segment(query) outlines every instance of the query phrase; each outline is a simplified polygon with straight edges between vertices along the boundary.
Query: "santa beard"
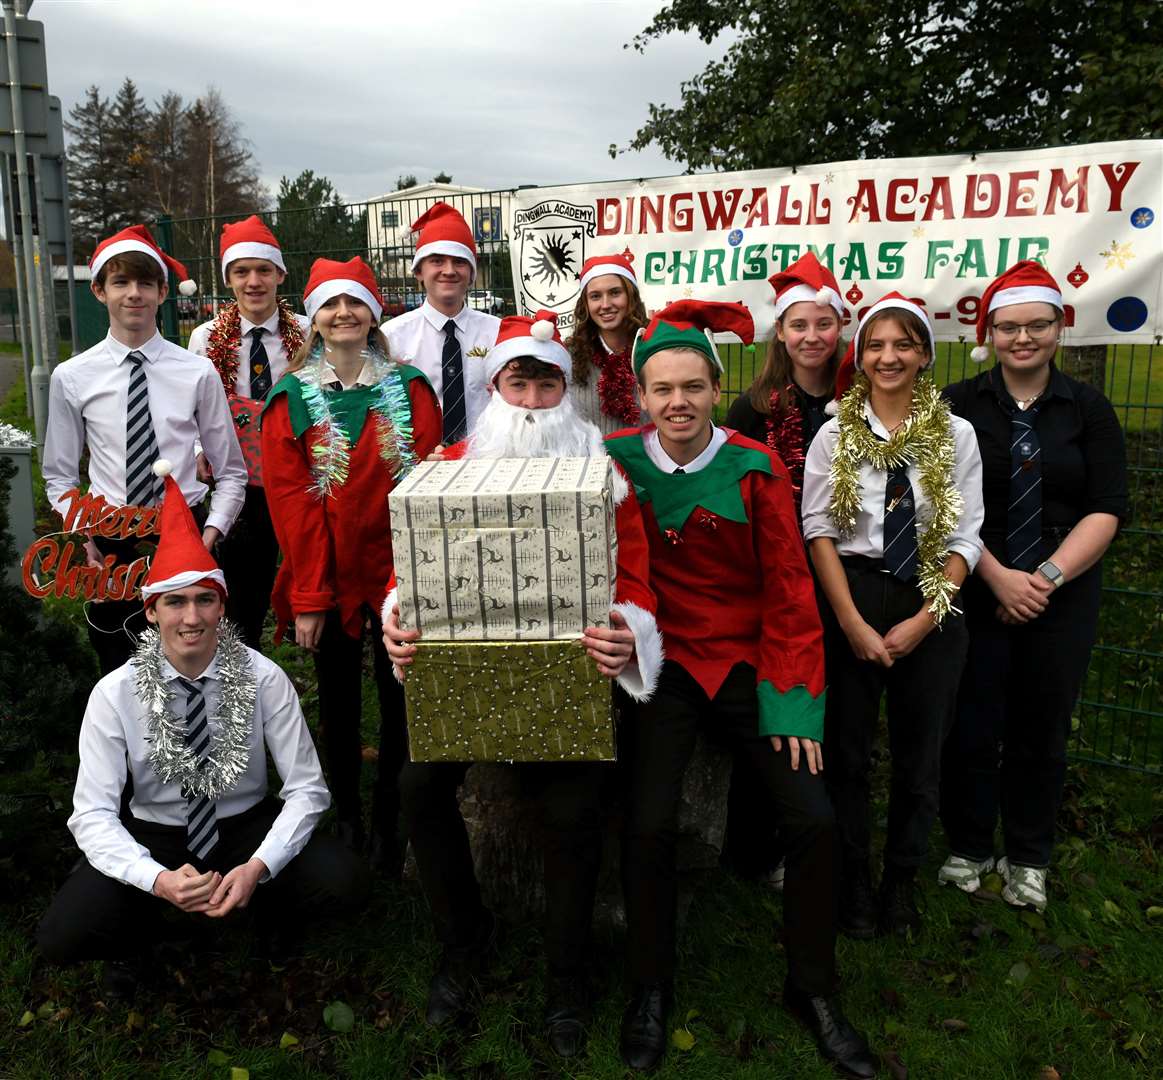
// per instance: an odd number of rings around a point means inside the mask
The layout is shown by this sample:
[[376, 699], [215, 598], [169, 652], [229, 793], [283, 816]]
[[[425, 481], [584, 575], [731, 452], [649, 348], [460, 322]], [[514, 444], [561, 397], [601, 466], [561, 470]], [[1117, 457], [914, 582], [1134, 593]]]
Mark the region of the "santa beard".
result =
[[466, 448], [466, 456], [472, 458], [531, 457], [579, 457], [600, 455], [606, 453], [600, 429], [579, 415], [567, 392], [558, 406], [533, 410], [507, 403], [498, 391], [494, 391], [486, 408], [480, 416]]

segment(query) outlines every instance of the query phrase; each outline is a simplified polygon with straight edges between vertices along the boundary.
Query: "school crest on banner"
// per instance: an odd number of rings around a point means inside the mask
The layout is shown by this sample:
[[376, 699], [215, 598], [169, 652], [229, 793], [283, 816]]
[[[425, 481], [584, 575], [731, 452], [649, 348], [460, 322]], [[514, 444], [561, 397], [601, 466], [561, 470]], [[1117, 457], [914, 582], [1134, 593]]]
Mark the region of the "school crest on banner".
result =
[[517, 256], [520, 285], [518, 293], [528, 314], [541, 307], [563, 310], [571, 307], [580, 290], [580, 270], [587, 256], [587, 240], [595, 237], [596, 215], [594, 207], [555, 200], [548, 200], [518, 212], [514, 219], [513, 238]]

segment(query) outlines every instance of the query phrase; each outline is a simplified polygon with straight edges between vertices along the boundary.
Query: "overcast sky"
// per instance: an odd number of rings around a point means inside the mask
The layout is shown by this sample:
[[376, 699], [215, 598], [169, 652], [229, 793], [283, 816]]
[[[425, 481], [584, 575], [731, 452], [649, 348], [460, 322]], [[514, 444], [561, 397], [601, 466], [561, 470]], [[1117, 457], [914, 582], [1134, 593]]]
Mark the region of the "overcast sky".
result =
[[45, 26], [50, 88], [67, 112], [93, 83], [111, 97], [127, 74], [150, 103], [170, 89], [191, 100], [211, 85], [218, 87], [252, 142], [262, 177], [273, 193], [282, 175], [294, 176], [307, 167], [330, 178], [345, 199], [359, 200], [394, 189], [398, 175], [412, 173], [424, 182], [443, 169], [458, 183], [487, 188], [660, 175], [683, 171], [655, 150], [609, 159], [608, 144], [625, 145], [647, 117], [647, 102], [677, 103], [679, 84], [724, 51], [722, 41], [708, 47], [694, 35], [672, 36], [652, 45], [644, 55], [623, 48], [662, 5], [662, 0], [520, 0], [310, 3], [293, 0], [35, 0], [29, 14]]

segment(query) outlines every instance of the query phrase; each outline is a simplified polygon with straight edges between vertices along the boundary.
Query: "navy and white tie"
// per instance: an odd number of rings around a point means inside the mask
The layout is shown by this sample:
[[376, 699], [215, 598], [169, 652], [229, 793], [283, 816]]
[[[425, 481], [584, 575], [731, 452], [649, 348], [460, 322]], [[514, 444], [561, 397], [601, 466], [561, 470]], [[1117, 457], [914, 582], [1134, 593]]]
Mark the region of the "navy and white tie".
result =
[[153, 466], [159, 455], [150, 409], [145, 365], [146, 357], [138, 351], [131, 351], [127, 358], [130, 365], [130, 375], [127, 398], [126, 434], [126, 506], [150, 506], [160, 502], [165, 483], [153, 473]]
[[916, 529], [916, 511], [913, 492], [906, 464], [889, 470], [886, 478], [885, 501], [883, 555], [886, 570], [902, 581], [909, 581], [915, 576], [918, 564], [918, 547]]
[[443, 443], [447, 446], [461, 441], [467, 433], [467, 425], [462, 350], [456, 335], [456, 323], [449, 319], [444, 326], [445, 341], [442, 352], [442, 385]]
[[1031, 573], [1041, 561], [1042, 517], [1042, 479], [1040, 442], [1034, 426], [1038, 410], [1036, 405], [1024, 412], [1015, 409], [1011, 415], [1011, 470], [1007, 526], [1007, 555], [1010, 567]]
[[[218, 842], [215, 802], [202, 795], [187, 790], [187, 849], [196, 860], [204, 860], [213, 850]], [[186, 740], [201, 770], [205, 768], [210, 753], [210, 736], [203, 690], [203, 680], [189, 680], [178, 676], [177, 680], [186, 693]]]
[[250, 361], [250, 398], [264, 402], [271, 388], [271, 375], [269, 358], [263, 339], [266, 332], [264, 327], [256, 326], [249, 332], [251, 337]]

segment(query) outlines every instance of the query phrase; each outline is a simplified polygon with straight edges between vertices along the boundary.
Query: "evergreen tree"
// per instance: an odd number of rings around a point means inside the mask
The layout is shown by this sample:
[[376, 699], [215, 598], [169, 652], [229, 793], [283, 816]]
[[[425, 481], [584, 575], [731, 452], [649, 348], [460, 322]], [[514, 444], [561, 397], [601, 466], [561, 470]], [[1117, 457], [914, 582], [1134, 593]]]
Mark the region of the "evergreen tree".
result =
[[291, 294], [300, 294], [314, 259], [320, 257], [345, 261], [355, 255], [367, 256], [366, 211], [354, 211], [345, 206], [328, 178], [316, 175], [312, 170], [305, 170], [293, 180], [283, 176], [278, 193], [276, 219], [272, 226], [279, 237], [288, 269], [286, 291]]
[[110, 125], [110, 155], [117, 168], [111, 182], [115, 187], [119, 213], [121, 218], [119, 227], [146, 221], [154, 211], [149, 172], [150, 142], [153, 117], [148, 107], [139, 94], [133, 80], [127, 77], [118, 92], [109, 111]]
[[84, 99], [71, 109], [65, 126], [69, 136], [69, 167], [70, 205], [75, 247], [79, 257], [87, 258], [98, 240], [117, 228], [122, 215], [118, 175], [120, 170], [114, 156], [111, 107], [108, 99], [102, 97], [98, 87], [94, 85], [87, 89]]

